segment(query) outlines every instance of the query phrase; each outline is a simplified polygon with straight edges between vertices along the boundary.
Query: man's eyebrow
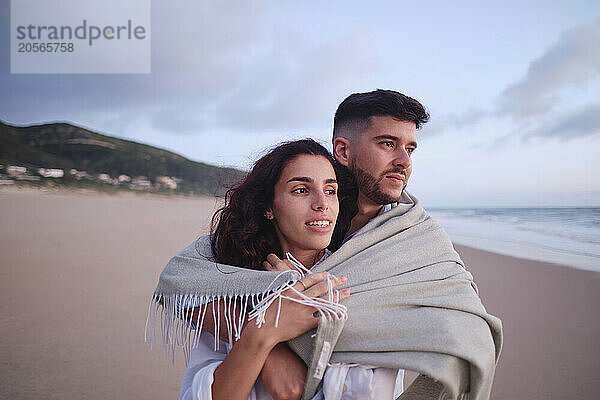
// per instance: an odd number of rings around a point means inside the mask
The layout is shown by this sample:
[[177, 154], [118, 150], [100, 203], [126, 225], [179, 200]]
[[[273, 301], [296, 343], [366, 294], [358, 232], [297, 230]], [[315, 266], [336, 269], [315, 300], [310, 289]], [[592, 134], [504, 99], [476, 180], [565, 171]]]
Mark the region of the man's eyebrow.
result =
[[[374, 137], [373, 140], [380, 140], [385, 139], [392, 140], [396, 141], [399, 140], [399, 137], [393, 135], [389, 135], [385, 134], [383, 135], [379, 135]], [[412, 141], [406, 144], [413, 146], [415, 148], [417, 148], [417, 142], [413, 141]]]

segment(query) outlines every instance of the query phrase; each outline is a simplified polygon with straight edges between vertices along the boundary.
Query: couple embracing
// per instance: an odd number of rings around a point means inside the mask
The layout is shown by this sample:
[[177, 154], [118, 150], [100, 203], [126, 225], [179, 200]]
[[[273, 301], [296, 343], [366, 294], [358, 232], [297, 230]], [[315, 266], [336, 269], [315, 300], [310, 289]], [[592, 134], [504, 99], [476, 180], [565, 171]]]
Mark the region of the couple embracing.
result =
[[[180, 399], [397, 399], [488, 399], [502, 342], [501, 320], [487, 313], [479, 298], [475, 284], [442, 228], [423, 210], [417, 199], [404, 190], [412, 170], [411, 156], [417, 147], [416, 132], [429, 118], [420, 102], [390, 89], [350, 95], [339, 106], [334, 118], [333, 155], [312, 139], [283, 143], [258, 160], [245, 179], [227, 192], [224, 205], [213, 218], [211, 235], [197, 240], [170, 260], [162, 273], [152, 299], [147, 326], [152, 342], [155, 323], [160, 323], [165, 348], [172, 353], [181, 345], [188, 361], [180, 392]], [[403, 370], [415, 371], [421, 374], [409, 388], [403, 389]]]

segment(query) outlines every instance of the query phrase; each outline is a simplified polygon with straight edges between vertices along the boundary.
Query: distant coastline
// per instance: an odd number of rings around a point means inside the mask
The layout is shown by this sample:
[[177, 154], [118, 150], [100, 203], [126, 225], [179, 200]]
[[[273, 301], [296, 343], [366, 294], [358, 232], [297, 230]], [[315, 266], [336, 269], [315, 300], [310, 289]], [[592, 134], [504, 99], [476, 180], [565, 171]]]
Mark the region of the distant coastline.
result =
[[[121, 194], [130, 193], [135, 194], [167, 196], [184, 196], [186, 197], [209, 196], [205, 194], [196, 193], [192, 191], [188, 192], [179, 191], [166, 187], [159, 183], [155, 184], [150, 181], [138, 179], [133, 184], [128, 181], [117, 181], [109, 176], [104, 181], [92, 176], [82, 181], [75, 181], [71, 180], [65, 181], [57, 178], [41, 176], [33, 171], [28, 170], [27, 173], [19, 176], [11, 176], [5, 173], [4, 165], [0, 165], [0, 190], [37, 190], [47, 192], [84, 193]], [[141, 180], [142, 185], [138, 184]]]
[[123, 197], [135, 197], [165, 199], [173, 198], [174, 199], [220, 199], [223, 197], [202, 194], [167, 191], [139, 191], [122, 188], [108, 188], [100, 186], [94, 187], [71, 186], [56, 184], [32, 184], [28, 182], [16, 182], [13, 184], [0, 184], [0, 195], [6, 193], [17, 192], [35, 194], [35, 193], [52, 195], [53, 194], [62, 195], [87, 196], [91, 197], [98, 196]]
[[59, 186], [97, 190], [102, 192], [127, 191], [149, 192], [166, 194], [171, 193], [194, 195], [223, 195], [228, 186], [238, 182], [246, 172], [233, 168], [216, 166], [194, 161], [167, 150], [103, 134], [65, 122], [21, 126], [11, 125], [0, 121], [0, 186], [22, 185], [54, 187]]

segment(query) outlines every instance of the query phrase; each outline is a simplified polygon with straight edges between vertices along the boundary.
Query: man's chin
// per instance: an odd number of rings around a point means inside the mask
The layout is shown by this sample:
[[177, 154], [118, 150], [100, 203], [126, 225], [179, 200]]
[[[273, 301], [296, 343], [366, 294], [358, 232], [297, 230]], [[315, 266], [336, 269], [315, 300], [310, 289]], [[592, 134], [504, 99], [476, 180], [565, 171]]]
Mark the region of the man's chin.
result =
[[388, 190], [385, 191], [381, 190], [376, 191], [372, 192], [367, 196], [372, 202], [376, 204], [383, 205], [394, 203], [400, 200], [402, 194], [402, 190], [398, 191], [394, 191]]
[[386, 204], [394, 203], [400, 201], [400, 200], [402, 196], [402, 191], [397, 192], [399, 193], [389, 194], [388, 199], [389, 200]]
[[381, 188], [381, 194], [383, 194], [386, 199], [387, 203], [384, 204], [389, 204], [394, 202], [398, 202], [401, 198], [404, 187], [400, 188], [401, 187], [395, 188], [391, 188], [387, 187], [389, 188]]
[[374, 204], [384, 205], [396, 202], [400, 200], [404, 186], [404, 182], [400, 180], [391, 181], [384, 175], [377, 179], [367, 171], [362, 169], [356, 165], [356, 161], [350, 164], [350, 170], [355, 177], [360, 192]]

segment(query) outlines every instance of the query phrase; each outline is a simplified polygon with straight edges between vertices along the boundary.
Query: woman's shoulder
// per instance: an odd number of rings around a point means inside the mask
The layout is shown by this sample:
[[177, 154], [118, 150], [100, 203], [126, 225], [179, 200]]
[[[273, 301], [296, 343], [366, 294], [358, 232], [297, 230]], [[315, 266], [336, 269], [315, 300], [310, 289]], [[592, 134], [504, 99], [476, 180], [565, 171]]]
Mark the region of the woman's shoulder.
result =
[[205, 258], [212, 258], [211, 235], [203, 236], [198, 238], [188, 245], [183, 249], [176, 254], [173, 258], [180, 257], [185, 257], [198, 258], [199, 256]]

